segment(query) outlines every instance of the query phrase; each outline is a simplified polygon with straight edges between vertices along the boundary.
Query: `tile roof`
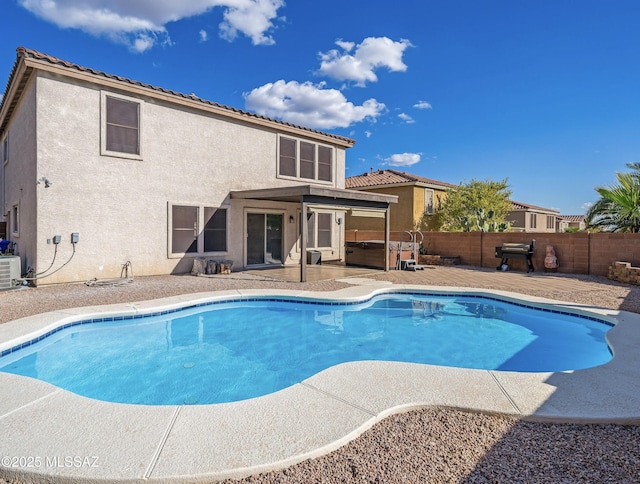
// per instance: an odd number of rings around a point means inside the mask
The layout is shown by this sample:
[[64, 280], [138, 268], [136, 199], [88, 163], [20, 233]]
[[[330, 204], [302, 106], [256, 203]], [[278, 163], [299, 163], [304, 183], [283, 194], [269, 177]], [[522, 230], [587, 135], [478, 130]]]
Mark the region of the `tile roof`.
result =
[[33, 59], [46, 62], [50, 64], [108, 79], [113, 80], [126, 84], [145, 88], [150, 90], [184, 99], [189, 99], [197, 102], [251, 118], [262, 120], [329, 137], [335, 139], [352, 146], [356, 142], [353, 139], [289, 123], [217, 103], [200, 98], [194, 94], [189, 95], [122, 77], [86, 67], [51, 56], [38, 51], [19, 46], [16, 50], [17, 54], [16, 61], [12, 69], [0, 105], [0, 113], [2, 112], [5, 102], [9, 101], [8, 96], [10, 88], [18, 71], [18, 68], [22, 59]]
[[560, 215], [560, 218], [569, 222], [581, 222], [585, 221], [585, 216], [583, 215]]
[[[397, 184], [418, 183], [440, 187], [444, 189], [455, 188], [459, 185], [426, 178], [400, 171], [387, 169], [388, 170], [378, 170], [351, 177], [345, 178], [345, 188], [350, 189], [355, 189], [370, 188], [386, 186]], [[557, 210], [541, 207], [511, 200], [512, 211], [531, 211], [544, 212], [558, 214]]]
[[345, 178], [345, 187], [348, 189], [353, 189], [392, 185], [396, 184], [417, 183], [431, 185], [446, 188], [454, 188], [457, 186], [449, 183], [422, 177], [394, 170], [377, 170], [355, 176]]
[[511, 200], [512, 208], [513, 211], [529, 211], [548, 212], [556, 214], [560, 213], [556, 210], [537, 206]]

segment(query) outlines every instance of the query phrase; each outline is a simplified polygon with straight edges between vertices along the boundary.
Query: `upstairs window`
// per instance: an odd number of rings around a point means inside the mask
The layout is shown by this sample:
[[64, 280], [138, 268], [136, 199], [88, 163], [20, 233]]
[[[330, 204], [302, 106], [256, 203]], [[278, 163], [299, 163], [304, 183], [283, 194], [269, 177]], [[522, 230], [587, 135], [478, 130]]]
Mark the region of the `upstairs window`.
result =
[[284, 138], [280, 138], [280, 175], [295, 177], [297, 176], [297, 145], [296, 140], [282, 137]]
[[547, 218], [547, 229], [555, 229], [555, 217], [550, 215], [548, 215]]
[[111, 156], [140, 159], [142, 154], [141, 145], [141, 130], [142, 104], [139, 100], [103, 93], [102, 100], [102, 134], [101, 138], [102, 148], [102, 154]]
[[425, 196], [424, 207], [424, 213], [430, 215], [434, 213], [434, 190], [430, 189], [425, 189], [424, 196]]
[[537, 216], [534, 212], [533, 214], [530, 214], [530, 228], [534, 229], [537, 228]]
[[315, 167], [316, 163], [315, 156], [315, 145], [311, 143], [304, 142], [300, 142], [300, 178], [315, 180]]
[[318, 169], [318, 173], [317, 174], [318, 180], [331, 182], [333, 179], [332, 160], [332, 156], [333, 150], [329, 147], [318, 145], [318, 161], [317, 165]]
[[282, 136], [279, 139], [278, 170], [278, 176], [282, 177], [324, 182], [333, 182], [334, 176], [334, 154], [334, 149], [332, 147]]
[[139, 104], [107, 96], [106, 107], [107, 105], [106, 124], [106, 147], [108, 151], [112, 151], [133, 154], [139, 154]]

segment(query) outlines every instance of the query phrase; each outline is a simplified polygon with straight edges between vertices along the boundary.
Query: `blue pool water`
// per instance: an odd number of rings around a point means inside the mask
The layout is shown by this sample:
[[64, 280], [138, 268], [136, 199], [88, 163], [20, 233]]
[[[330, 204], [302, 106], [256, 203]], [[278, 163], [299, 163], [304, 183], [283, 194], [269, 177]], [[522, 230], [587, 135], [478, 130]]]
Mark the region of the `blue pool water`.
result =
[[361, 360], [388, 360], [470, 368], [531, 372], [581, 369], [605, 364], [612, 356], [604, 336], [611, 326], [595, 319], [536, 309], [488, 298], [394, 293], [377, 296], [363, 303], [323, 303], [269, 298], [217, 303], [166, 314], [119, 321], [87, 322], [58, 331], [41, 340], [0, 358], [0, 371], [36, 378], [87, 397], [114, 402], [157, 405], [222, 403], [265, 395], [292, 385], [336, 364]]

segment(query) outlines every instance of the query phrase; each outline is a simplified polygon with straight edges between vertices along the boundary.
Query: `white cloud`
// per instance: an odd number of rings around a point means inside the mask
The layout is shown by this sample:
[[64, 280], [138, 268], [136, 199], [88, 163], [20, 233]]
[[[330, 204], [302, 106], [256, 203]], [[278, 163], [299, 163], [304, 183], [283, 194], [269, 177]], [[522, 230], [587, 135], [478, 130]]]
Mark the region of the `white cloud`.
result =
[[385, 159], [386, 164], [393, 166], [400, 167], [411, 166], [421, 161], [421, 153], [402, 153], [400, 154], [394, 154], [389, 157]]
[[206, 30], [200, 30], [199, 33], [199, 37], [201, 42], [206, 42], [208, 39], [208, 34]]
[[372, 132], [368, 130], [367, 130], [363, 133], [365, 133], [366, 138], [370, 138], [372, 136]]
[[367, 82], [377, 82], [377, 77], [374, 71], [380, 68], [386, 68], [393, 72], [406, 72], [407, 66], [402, 62], [403, 53], [412, 44], [406, 39], [396, 42], [386, 37], [370, 37], [363, 40], [361, 44], [356, 45], [352, 42], [339, 41], [335, 43], [342, 49], [342, 53], [335, 49], [325, 53], [320, 53], [321, 64], [319, 72], [335, 79], [345, 81], [353, 81], [356, 86], [364, 87]]
[[408, 124], [416, 123], [415, 122], [415, 120], [410, 116], [405, 113], [401, 113], [397, 116]]
[[585, 211], [589, 210], [593, 205], [595, 203], [591, 202], [586, 202], [581, 205], [581, 209], [583, 209]]
[[285, 5], [283, 0], [136, 0], [19, 0], [20, 5], [43, 19], [63, 28], [75, 28], [96, 36], [105, 36], [116, 42], [127, 44], [132, 51], [143, 52], [158, 43], [170, 43], [170, 37], [165, 27], [167, 23], [196, 15], [202, 14], [215, 7], [224, 7], [223, 20], [220, 26], [220, 36], [228, 40], [234, 40], [240, 32], [250, 38], [253, 44], [274, 44], [273, 39], [267, 34], [273, 27], [273, 19], [277, 18], [277, 10]]
[[152, 35], [149, 35], [142, 33], [137, 36], [139, 37], [134, 39], [132, 47], [137, 52], [143, 52], [151, 48], [155, 41], [156, 37]]
[[254, 89], [250, 92], [244, 94], [246, 108], [259, 114], [306, 127], [321, 129], [343, 128], [366, 119], [373, 121], [385, 111], [385, 105], [373, 99], [366, 100], [362, 105], [357, 106], [347, 100], [339, 90], [333, 89], [324, 89], [324, 83], [314, 84], [309, 82], [299, 83], [295, 81], [287, 82], [280, 80]]
[[[251, 38], [254, 45], [271, 45], [275, 43], [272, 37], [264, 34], [268, 31], [273, 28], [272, 20], [277, 17], [277, 10], [284, 5], [284, 0], [217, 0], [228, 8], [224, 13], [224, 21], [220, 26], [221, 36], [227, 40], [232, 41], [237, 37], [238, 31]], [[212, 2], [216, 0], [209, 0]]]
[[432, 105], [428, 102], [420, 100], [416, 104], [415, 103], [413, 107], [419, 109], [432, 109]]

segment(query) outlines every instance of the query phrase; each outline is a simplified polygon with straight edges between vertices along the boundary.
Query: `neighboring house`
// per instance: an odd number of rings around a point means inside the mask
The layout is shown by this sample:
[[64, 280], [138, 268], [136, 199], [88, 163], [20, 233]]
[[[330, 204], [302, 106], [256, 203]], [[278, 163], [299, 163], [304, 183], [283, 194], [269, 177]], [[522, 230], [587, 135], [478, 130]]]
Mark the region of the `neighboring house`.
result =
[[[381, 194], [390, 194], [398, 196], [398, 204], [391, 207], [391, 231], [398, 231], [412, 230], [416, 228], [423, 230], [430, 228], [421, 223], [424, 214], [430, 215], [435, 213], [446, 196], [446, 192], [451, 189], [455, 189], [457, 185], [418, 176], [395, 170], [371, 170], [370, 172], [346, 178], [345, 183], [346, 188]], [[511, 231], [522, 232], [556, 232], [561, 217], [558, 211], [519, 202], [511, 201], [512, 209], [504, 218], [511, 223]], [[356, 228], [356, 223], [360, 229], [381, 230], [381, 223], [372, 218], [364, 221], [357, 220], [347, 214], [346, 221], [347, 231]]]
[[[391, 231], [400, 231], [426, 228], [421, 223], [424, 215], [431, 215], [435, 213], [439, 205], [444, 199], [446, 191], [457, 186], [452, 184], [422, 177], [395, 170], [386, 169], [373, 171], [356, 176], [345, 178], [345, 188], [373, 193], [396, 195], [399, 202], [391, 207]], [[380, 222], [370, 219], [361, 221], [347, 215], [346, 224], [348, 230], [356, 228], [375, 230], [380, 230]]]
[[558, 223], [557, 232], [564, 232], [568, 229], [575, 229], [581, 231], [586, 230], [586, 217], [583, 215], [560, 215], [558, 218]]
[[76, 65], [29, 49], [19, 48], [0, 107], [0, 137], [2, 160], [0, 175], [0, 218], [21, 259], [23, 272], [30, 266], [39, 275], [38, 284], [119, 277], [123, 264], [130, 260], [135, 276], [190, 272], [195, 256], [232, 261], [234, 269], [300, 264], [304, 280], [308, 248], [319, 250], [323, 261], [343, 258], [344, 215], [353, 209], [362, 214], [386, 217], [396, 197], [345, 190], [345, 156], [355, 140], [274, 120], [187, 95]]
[[556, 232], [557, 223], [560, 216], [558, 211], [551, 209], [536, 206], [519, 202], [512, 201], [512, 209], [507, 214], [505, 218], [511, 223], [511, 231], [518, 232]]

